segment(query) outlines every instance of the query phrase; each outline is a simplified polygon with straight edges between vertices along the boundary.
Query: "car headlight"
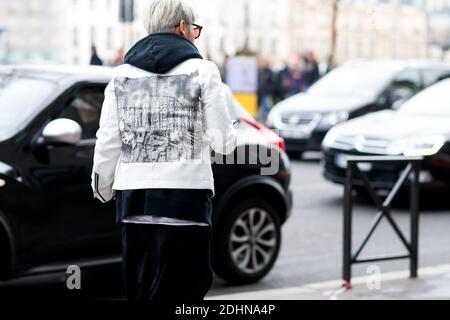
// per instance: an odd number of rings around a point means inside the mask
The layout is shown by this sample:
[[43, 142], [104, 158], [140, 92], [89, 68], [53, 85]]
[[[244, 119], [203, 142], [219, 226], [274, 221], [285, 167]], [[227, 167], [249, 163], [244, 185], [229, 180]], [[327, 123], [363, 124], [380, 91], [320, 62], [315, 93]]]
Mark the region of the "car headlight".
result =
[[395, 154], [402, 154], [406, 156], [429, 156], [434, 155], [439, 152], [446, 142], [446, 138], [442, 136], [428, 136], [430, 137], [411, 139], [406, 139], [393, 142], [389, 148], [389, 152]]
[[349, 119], [349, 113], [345, 111], [339, 111], [335, 112], [331, 112], [324, 115], [321, 120], [318, 126], [320, 128], [324, 129], [328, 129], [340, 123]]
[[332, 147], [335, 143], [335, 142], [338, 137], [337, 130], [333, 129], [331, 129], [326, 135], [322, 143], [322, 148], [324, 149], [328, 149]]
[[278, 111], [274, 110], [273, 110], [269, 113], [266, 123], [269, 128], [276, 128], [278, 127], [281, 120], [281, 115]]

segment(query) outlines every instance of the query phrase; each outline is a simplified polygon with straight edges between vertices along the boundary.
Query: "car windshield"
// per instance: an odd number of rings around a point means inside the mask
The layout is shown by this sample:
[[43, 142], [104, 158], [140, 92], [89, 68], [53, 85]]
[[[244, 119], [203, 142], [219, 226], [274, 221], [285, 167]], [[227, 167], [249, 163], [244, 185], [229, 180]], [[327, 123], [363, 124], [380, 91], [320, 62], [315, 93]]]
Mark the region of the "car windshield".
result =
[[450, 90], [450, 80], [444, 80], [421, 92], [409, 100], [401, 107], [400, 112], [406, 114], [416, 114], [436, 116], [443, 116], [450, 117], [450, 98], [448, 93]]
[[363, 97], [368, 97], [372, 98], [377, 96], [387, 85], [391, 81], [395, 74], [393, 69], [373, 64], [363, 64], [356, 66], [344, 66], [334, 70], [320, 80], [308, 90], [308, 94], [327, 96], [343, 96], [350, 97], [354, 96]]
[[37, 112], [38, 106], [55, 90], [55, 85], [51, 82], [34, 78], [28, 77], [14, 73], [0, 73], [0, 140], [4, 140], [10, 138]]
[[242, 118], [252, 119], [253, 118], [251, 114], [239, 103], [233, 95], [232, 91], [231, 90], [228, 86], [224, 85], [224, 89], [226, 93], [227, 103], [229, 113], [232, 120], [238, 120]]

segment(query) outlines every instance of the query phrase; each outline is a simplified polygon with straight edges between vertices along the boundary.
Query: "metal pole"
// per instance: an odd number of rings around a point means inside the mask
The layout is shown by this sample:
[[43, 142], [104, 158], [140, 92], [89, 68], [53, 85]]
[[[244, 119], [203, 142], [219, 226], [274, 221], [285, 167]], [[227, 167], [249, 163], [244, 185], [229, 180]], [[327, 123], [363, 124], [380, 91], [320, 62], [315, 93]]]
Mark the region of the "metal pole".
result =
[[[351, 289], [352, 265], [356, 263], [366, 263], [378, 261], [386, 261], [410, 258], [410, 278], [418, 278], [419, 237], [420, 211], [420, 174], [422, 157], [407, 157], [403, 158], [391, 157], [384, 157], [381, 159], [374, 157], [349, 157], [346, 162], [348, 162], [344, 192], [343, 215], [343, 272], [344, 288]], [[353, 179], [356, 174], [360, 174], [364, 181], [369, 179], [358, 169], [357, 165], [362, 162], [371, 162], [375, 163], [382, 162], [392, 163], [405, 162], [409, 163], [383, 205], [378, 205], [382, 210], [375, 222], [368, 235], [355, 255], [352, 252], [352, 227], [353, 205]], [[408, 250], [409, 254], [407, 256], [385, 257], [366, 259], [362, 260], [358, 259], [358, 255], [360, 254], [379, 223], [382, 217], [386, 217], [392, 226], [397, 235]], [[410, 236], [411, 242], [409, 243], [394, 220], [390, 212], [390, 204], [393, 199], [400, 189], [400, 185], [407, 181], [408, 176], [412, 176], [411, 183], [410, 216], [411, 214]], [[365, 183], [366, 188], [373, 191], [372, 187], [370, 183]], [[377, 204], [378, 200], [374, 199]]]
[[249, 2], [250, 1], [246, 0], [244, 4], [244, 24], [245, 36], [244, 51], [248, 51], [250, 46], [250, 13]]
[[336, 58], [337, 36], [337, 24], [338, 16], [339, 4], [339, 0], [333, 0], [332, 7], [331, 28], [330, 49], [330, 53], [329, 60], [330, 68], [334, 67], [334, 66], [336, 62]]
[[288, 5], [289, 10], [288, 13], [288, 49], [289, 55], [293, 54], [294, 52], [293, 41], [294, 43], [294, 4], [294, 0], [289, 0]]
[[420, 188], [419, 177], [421, 164], [418, 162], [414, 162], [413, 167], [413, 179], [411, 187], [411, 245], [411, 251], [410, 274], [410, 278], [418, 278], [418, 267], [419, 235], [419, 218], [420, 196]]
[[343, 278], [345, 282], [344, 285], [347, 288], [351, 288], [351, 279], [352, 257], [352, 216], [353, 184], [353, 162], [348, 162], [346, 182], [344, 192], [344, 216], [343, 222], [344, 236], [343, 243], [344, 241], [343, 252]]

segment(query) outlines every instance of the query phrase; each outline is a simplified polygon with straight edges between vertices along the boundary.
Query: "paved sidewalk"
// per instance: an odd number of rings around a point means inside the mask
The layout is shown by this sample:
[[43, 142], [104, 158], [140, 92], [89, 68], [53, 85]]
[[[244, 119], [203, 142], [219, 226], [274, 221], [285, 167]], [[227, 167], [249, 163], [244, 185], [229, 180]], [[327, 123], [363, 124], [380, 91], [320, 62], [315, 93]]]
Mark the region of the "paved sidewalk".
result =
[[[419, 278], [415, 280], [409, 278], [408, 272], [400, 272], [381, 274], [381, 281], [373, 282], [375, 278], [363, 277], [353, 279], [353, 289], [347, 290], [342, 288], [342, 281], [335, 281], [311, 284], [300, 287], [259, 291], [242, 293], [209, 297], [208, 300], [420, 300], [443, 299], [450, 300], [450, 265], [445, 265], [428, 268], [424, 268], [419, 271]], [[378, 288], [372, 288], [378, 285]]]

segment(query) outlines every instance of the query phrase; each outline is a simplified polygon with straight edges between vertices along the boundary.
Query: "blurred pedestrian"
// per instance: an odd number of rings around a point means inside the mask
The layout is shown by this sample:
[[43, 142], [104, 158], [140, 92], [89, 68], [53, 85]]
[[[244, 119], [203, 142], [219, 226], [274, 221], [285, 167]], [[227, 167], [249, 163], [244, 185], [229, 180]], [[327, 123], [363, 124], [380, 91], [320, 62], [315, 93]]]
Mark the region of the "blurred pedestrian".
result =
[[229, 58], [229, 55], [225, 53], [223, 61], [220, 67], [220, 72], [222, 79], [224, 83], [227, 83], [227, 66]]
[[303, 56], [303, 66], [302, 70], [303, 76], [303, 90], [306, 91], [320, 78], [320, 72], [318, 63], [314, 54], [312, 51], [307, 51]]
[[100, 58], [97, 53], [97, 49], [96, 49], [95, 45], [92, 45], [91, 48], [91, 56], [90, 65], [95, 65], [102, 66], [103, 64], [103, 62]]
[[274, 80], [274, 76], [273, 72], [270, 67], [270, 63], [267, 59], [263, 59], [259, 61], [258, 80], [258, 99], [261, 115], [266, 116], [270, 111], [270, 105], [273, 99], [274, 90], [275, 86]]
[[274, 104], [278, 103], [286, 98], [288, 94], [285, 83], [287, 78], [289, 68], [288, 67], [286, 63], [281, 69], [275, 72], [274, 73]]
[[94, 197], [105, 203], [116, 198], [117, 220], [122, 229], [123, 266], [126, 295], [129, 300], [148, 300], [161, 302], [176, 301], [199, 303], [203, 300], [212, 285], [213, 275], [210, 260], [210, 247], [212, 216], [212, 204], [211, 199], [214, 195], [214, 180], [211, 164], [210, 149], [223, 156], [234, 152], [236, 145], [236, 133], [227, 108], [226, 96], [218, 68], [213, 62], [203, 60], [193, 41], [201, 36], [202, 27], [196, 24], [194, 11], [181, 0], [154, 0], [144, 13], [147, 36], [136, 43], [125, 56], [125, 64], [114, 69], [112, 81], [107, 85], [95, 151], [92, 181]]
[[284, 77], [284, 89], [288, 97], [299, 93], [303, 91], [303, 74], [301, 68], [300, 58], [297, 54], [291, 57], [290, 64], [286, 70]]

